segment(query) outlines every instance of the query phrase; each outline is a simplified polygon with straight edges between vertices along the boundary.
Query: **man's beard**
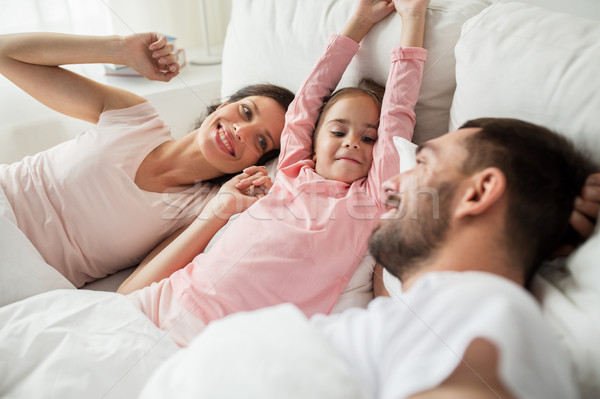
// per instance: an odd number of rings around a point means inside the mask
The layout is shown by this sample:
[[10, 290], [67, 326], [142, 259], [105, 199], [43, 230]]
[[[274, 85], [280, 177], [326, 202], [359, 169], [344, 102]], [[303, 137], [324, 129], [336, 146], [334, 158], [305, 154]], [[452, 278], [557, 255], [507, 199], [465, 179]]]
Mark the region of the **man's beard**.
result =
[[[430, 195], [420, 203], [414, 198], [417, 205], [416, 215], [406, 211], [400, 219], [382, 219], [373, 232], [369, 240], [369, 250], [379, 264], [383, 266], [393, 275], [397, 277], [402, 281], [410, 274], [418, 270], [419, 266], [425, 264], [432, 254], [444, 241], [450, 225], [450, 206], [457, 186], [456, 182], [444, 182], [439, 184], [436, 191], [438, 200], [437, 204]], [[439, 208], [438, 218], [434, 217], [435, 206]], [[425, 191], [414, 194], [418, 196], [424, 195]]]

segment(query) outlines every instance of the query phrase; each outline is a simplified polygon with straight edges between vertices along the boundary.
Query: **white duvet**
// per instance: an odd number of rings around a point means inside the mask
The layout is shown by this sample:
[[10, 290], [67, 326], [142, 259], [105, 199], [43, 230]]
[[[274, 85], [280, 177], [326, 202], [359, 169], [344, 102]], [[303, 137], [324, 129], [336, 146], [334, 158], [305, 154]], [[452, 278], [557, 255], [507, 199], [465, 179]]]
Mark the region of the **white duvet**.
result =
[[300, 311], [290, 304], [252, 312], [235, 314], [210, 324], [186, 349], [180, 349], [124, 296], [114, 293], [78, 290], [57, 290], [38, 295], [0, 308], [0, 397], [13, 399], [50, 398], [64, 399], [97, 398], [174, 398], [247, 399], [321, 399], [362, 399], [362, 393], [354, 374], [316, 328], [311, 325]]
[[119, 294], [103, 292], [68, 290], [58, 290], [38, 295], [0, 308], [0, 397], [5, 398], [55, 398], [60, 399], [79, 398], [136, 398], [150, 376], [167, 358], [178, 350], [177, 346], [127, 299]]

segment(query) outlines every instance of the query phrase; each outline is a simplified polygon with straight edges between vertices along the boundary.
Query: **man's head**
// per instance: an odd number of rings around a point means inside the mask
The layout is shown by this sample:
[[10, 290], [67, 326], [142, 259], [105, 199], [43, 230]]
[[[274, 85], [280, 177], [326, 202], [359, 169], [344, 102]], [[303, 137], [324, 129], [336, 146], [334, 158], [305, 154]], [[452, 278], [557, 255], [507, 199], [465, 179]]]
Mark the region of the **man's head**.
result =
[[[498, 234], [493, 242], [521, 271], [524, 281], [528, 281], [541, 261], [548, 256], [564, 239], [569, 229], [569, 219], [575, 198], [580, 192], [587, 175], [594, 171], [593, 165], [564, 138], [542, 127], [514, 119], [483, 118], [467, 122], [458, 130], [419, 146], [416, 169], [390, 179], [385, 185], [391, 211], [385, 214], [370, 240], [370, 249], [374, 256], [394, 274], [401, 278], [424, 261], [428, 262], [448, 244], [449, 235], [458, 236], [474, 226], [481, 232]], [[472, 244], [473, 251], [480, 244], [476, 238]]]

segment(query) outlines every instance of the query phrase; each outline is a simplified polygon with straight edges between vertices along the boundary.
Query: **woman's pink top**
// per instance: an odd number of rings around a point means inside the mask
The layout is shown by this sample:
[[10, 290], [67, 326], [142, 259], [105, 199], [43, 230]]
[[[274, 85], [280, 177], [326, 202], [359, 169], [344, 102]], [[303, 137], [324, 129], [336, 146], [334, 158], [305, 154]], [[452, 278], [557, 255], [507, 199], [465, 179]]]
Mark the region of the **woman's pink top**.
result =
[[413, 110], [418, 96], [426, 50], [419, 48], [394, 49], [383, 107], [378, 139], [374, 146], [374, 159], [368, 177], [350, 184], [324, 179], [314, 171], [312, 138], [322, 101], [335, 88], [347, 66], [358, 49], [358, 43], [341, 35], [333, 35], [320, 59], [300, 89], [286, 116], [278, 173], [270, 193], [240, 215], [208, 252], [198, 255], [189, 265], [170, 276], [175, 298], [206, 323], [234, 312], [251, 310], [287, 302], [295, 304], [308, 316], [318, 313], [329, 313], [361, 260], [366, 250], [367, 240], [383, 209], [380, 190], [382, 182], [399, 172], [399, 159], [392, 140], [394, 134], [411, 140], [415, 120]]
[[95, 126], [72, 139], [48, 150], [9, 165], [0, 165], [0, 183], [13, 208], [19, 227], [39, 251], [47, 262], [58, 270], [77, 286], [136, 264], [161, 241], [177, 229], [192, 222], [203, 206], [219, 190], [210, 184], [199, 184], [184, 192], [164, 194], [144, 191], [138, 188], [134, 181], [137, 170], [144, 158], [161, 143], [173, 139], [168, 128], [150, 103], [146, 102], [129, 108], [104, 112]]

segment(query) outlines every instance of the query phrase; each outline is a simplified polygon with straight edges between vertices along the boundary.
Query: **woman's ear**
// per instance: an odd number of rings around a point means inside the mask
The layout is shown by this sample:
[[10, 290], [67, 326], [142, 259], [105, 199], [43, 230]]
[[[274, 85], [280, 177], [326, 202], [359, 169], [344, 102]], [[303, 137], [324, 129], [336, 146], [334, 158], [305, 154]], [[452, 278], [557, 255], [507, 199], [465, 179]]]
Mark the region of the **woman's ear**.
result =
[[499, 202], [503, 196], [506, 190], [506, 178], [503, 172], [499, 168], [493, 167], [489, 167], [472, 175], [470, 178], [465, 179], [464, 183], [466, 188], [463, 194], [459, 199], [454, 212], [456, 218], [460, 218], [466, 216], [475, 216], [486, 212]]

